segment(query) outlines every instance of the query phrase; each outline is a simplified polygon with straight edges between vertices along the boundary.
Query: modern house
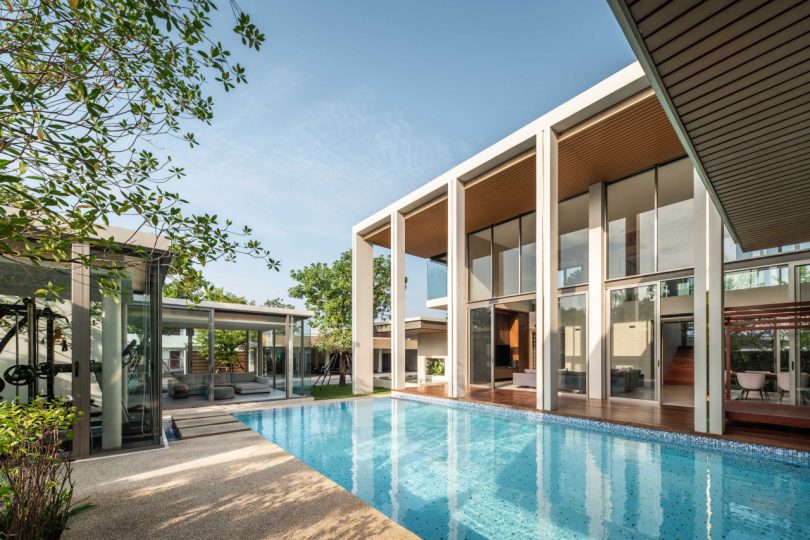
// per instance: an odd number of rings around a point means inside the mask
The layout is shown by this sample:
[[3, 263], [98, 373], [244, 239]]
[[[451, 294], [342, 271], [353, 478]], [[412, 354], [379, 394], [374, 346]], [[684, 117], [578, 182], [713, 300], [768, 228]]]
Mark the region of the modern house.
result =
[[804, 425], [810, 417], [810, 359], [808, 315], [810, 296], [810, 200], [807, 69], [807, 3], [753, 2], [731, 18], [723, 2], [709, 3], [693, 9], [692, 3], [610, 0], [639, 60], [353, 226], [354, 391], [370, 392], [373, 374], [372, 247], [390, 248], [392, 259], [392, 387], [405, 388], [405, 253], [427, 259], [428, 307], [447, 309], [447, 398], [466, 398], [485, 388], [489, 400], [506, 386], [531, 393], [535, 408], [554, 411], [564, 403], [617, 404], [652, 411], [677, 407], [695, 432], [724, 434], [727, 419]]
[[[405, 365], [406, 381], [409, 385], [413, 383], [422, 384], [436, 382], [445, 382], [444, 367], [447, 357], [446, 320], [433, 317], [414, 317], [405, 319]], [[375, 322], [374, 335], [374, 386], [391, 387], [392, 354], [391, 347], [391, 332], [392, 326], [390, 321]]]

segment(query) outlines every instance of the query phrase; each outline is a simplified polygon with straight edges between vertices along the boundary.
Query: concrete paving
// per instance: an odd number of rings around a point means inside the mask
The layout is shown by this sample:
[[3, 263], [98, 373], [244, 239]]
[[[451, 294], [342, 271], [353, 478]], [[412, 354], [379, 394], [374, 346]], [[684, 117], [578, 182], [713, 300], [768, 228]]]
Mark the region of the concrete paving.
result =
[[246, 431], [250, 429], [243, 423], [234, 420], [233, 422], [199, 426], [180, 429], [180, 438], [184, 440], [203, 437]]
[[175, 422], [175, 426], [179, 429], [212, 425], [232, 423], [238, 421], [231, 415], [227, 415], [216, 414], [212, 415], [187, 419], [182, 419], [174, 418]]
[[183, 440], [171, 443], [168, 448], [80, 461], [74, 464], [76, 500], [87, 499], [98, 507], [71, 519], [65, 539], [109, 538], [130, 539], [159, 538], [163, 539], [292, 538], [416, 538], [413, 534], [252, 430], [210, 437]]

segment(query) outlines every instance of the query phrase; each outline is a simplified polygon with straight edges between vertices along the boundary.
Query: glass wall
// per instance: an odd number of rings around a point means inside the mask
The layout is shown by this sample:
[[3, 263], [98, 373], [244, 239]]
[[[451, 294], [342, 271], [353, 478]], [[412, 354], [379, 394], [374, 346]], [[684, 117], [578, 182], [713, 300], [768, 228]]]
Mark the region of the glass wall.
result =
[[[787, 265], [781, 265], [730, 272], [726, 272], [724, 278], [725, 293], [724, 298], [724, 307], [731, 307], [774, 304], [789, 302], [789, 270]], [[776, 374], [786, 363], [787, 352], [782, 350], [787, 336], [780, 334], [778, 338], [773, 330], [758, 330], [754, 331], [733, 332], [731, 336], [731, 367], [733, 372], [758, 371]], [[771, 385], [770, 390], [776, 391]], [[739, 390], [734, 386], [733, 391]]]
[[694, 266], [692, 226], [694, 213], [693, 190], [693, 166], [687, 158], [662, 166], [658, 168], [658, 195], [657, 199], [658, 213], [658, 271], [663, 271]]
[[273, 388], [283, 392], [286, 392], [286, 372], [287, 374], [286, 349], [287, 345], [286, 338], [286, 333], [283, 328], [279, 328], [272, 331], [274, 348], [273, 353], [273, 366], [272, 378]]
[[[770, 287], [787, 286], [789, 279], [788, 267], [785, 265], [780, 266], [775, 266], [730, 272], [725, 273], [725, 291], [731, 291]], [[774, 299], [774, 302], [783, 301], [787, 301], [785, 289], [785, 300]], [[755, 303], [752, 296], [752, 305]]]
[[304, 395], [304, 377], [307, 373], [304, 364], [304, 343], [303, 320], [297, 319], [292, 323], [293, 333], [293, 366], [292, 393], [299, 396]]
[[[73, 341], [71, 291], [72, 282], [68, 266], [43, 261], [38, 268], [25, 263], [0, 258], [0, 374], [4, 375], [0, 382], [0, 396], [7, 401], [17, 399], [24, 404], [33, 396], [59, 397], [72, 395], [72, 345]], [[46, 288], [50, 282], [53, 294], [44, 297], [36, 291]], [[36, 321], [32, 328], [28, 323], [29, 314], [33, 314]], [[29, 347], [32, 334], [35, 347]]]
[[521, 292], [527, 293], [536, 291], [536, 213], [531, 213], [520, 218], [521, 236]]
[[588, 279], [588, 230], [589, 224], [588, 195], [584, 194], [559, 203], [558, 216], [559, 240], [559, 260], [558, 287], [566, 287], [586, 283]]
[[152, 272], [130, 269], [124, 278], [112, 278], [103, 271], [91, 270], [90, 296], [91, 336], [90, 364], [91, 378], [91, 452], [140, 446], [155, 443], [159, 438], [160, 417], [155, 414], [159, 397], [155, 393], [155, 379], [159, 374], [153, 372], [152, 351], [152, 306], [155, 295], [159, 299], [158, 284], [153, 283]]
[[608, 278], [610, 279], [690, 267], [693, 263], [692, 235], [691, 231], [693, 219], [693, 170], [689, 161], [682, 159], [608, 185], [607, 190], [608, 252]]
[[488, 385], [492, 383], [492, 307], [470, 309], [470, 384], [484, 384]]
[[559, 297], [559, 310], [560, 364], [558, 383], [558, 390], [564, 392], [585, 394], [587, 387], [587, 364], [586, 297], [585, 293]]
[[298, 396], [306, 396], [310, 394], [311, 382], [310, 378], [311, 372], [310, 365], [311, 355], [310, 338], [311, 330], [309, 321], [306, 319], [296, 318], [293, 323], [293, 370], [292, 393]]
[[499, 297], [519, 294], [519, 288], [520, 270], [519, 266], [520, 230], [518, 220], [513, 220], [493, 227], [493, 236], [494, 278], [494, 296]]
[[656, 299], [656, 285], [645, 285], [609, 291], [610, 328], [609, 339], [610, 379], [610, 396], [649, 400], [656, 399], [655, 345], [656, 341], [655, 321]]
[[468, 238], [469, 276], [469, 299], [472, 301], [486, 299], [492, 297], [492, 252], [491, 229], [487, 229], [469, 235]]
[[[797, 369], [797, 382], [796, 384], [798, 396], [797, 404], [804, 406], [810, 405], [810, 330], [798, 330], [797, 335], [798, 349], [796, 357]], [[796, 300], [800, 302], [806, 302], [810, 301], [810, 265], [804, 265], [796, 267], [796, 273], [797, 289]]]
[[747, 252], [743, 252], [741, 248], [735, 243], [727, 229], [724, 226], [724, 261], [729, 262], [775, 255], [810, 249], [810, 243], [792, 244]]
[[431, 300], [447, 297], [447, 257], [444, 255], [440, 257], [427, 259], [427, 300]]
[[608, 256], [608, 278], [615, 278], [655, 272], [655, 171], [651, 170], [607, 186]]
[[536, 290], [536, 227], [535, 214], [531, 213], [468, 235], [469, 301], [475, 301], [533, 292]]

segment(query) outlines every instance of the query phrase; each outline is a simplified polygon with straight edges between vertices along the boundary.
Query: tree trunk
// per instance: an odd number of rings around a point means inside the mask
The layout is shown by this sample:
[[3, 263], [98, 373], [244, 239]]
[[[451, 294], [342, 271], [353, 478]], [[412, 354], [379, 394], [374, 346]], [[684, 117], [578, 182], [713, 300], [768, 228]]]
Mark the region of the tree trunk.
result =
[[346, 366], [345, 355], [342, 351], [339, 354], [339, 385], [346, 385]]

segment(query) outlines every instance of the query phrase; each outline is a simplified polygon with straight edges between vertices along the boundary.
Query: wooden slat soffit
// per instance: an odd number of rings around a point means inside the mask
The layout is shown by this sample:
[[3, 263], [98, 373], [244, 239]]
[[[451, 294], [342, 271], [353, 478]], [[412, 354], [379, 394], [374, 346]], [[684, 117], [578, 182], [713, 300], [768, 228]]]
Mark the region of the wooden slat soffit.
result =
[[667, 106], [690, 149], [691, 155], [700, 165], [730, 226], [745, 251], [810, 241], [810, 64], [810, 2], [798, 0], [770, 0], [743, 2], [724, 0], [674, 2], [662, 0], [610, 0], [624, 29], [646, 66], [648, 74], [660, 88], [659, 97]]
[[[589, 185], [618, 179], [684, 155], [684, 151], [661, 106], [651, 90], [633, 97], [560, 134], [558, 147], [559, 195], [561, 201], [588, 191]], [[534, 210], [536, 201], [536, 150], [530, 150], [512, 158], [465, 183], [465, 229], [469, 233]], [[406, 252], [423, 257], [435, 256], [446, 252], [447, 232], [447, 199], [445, 195], [408, 214], [405, 220]], [[388, 223], [364, 237], [375, 245], [390, 247], [390, 227]]]

